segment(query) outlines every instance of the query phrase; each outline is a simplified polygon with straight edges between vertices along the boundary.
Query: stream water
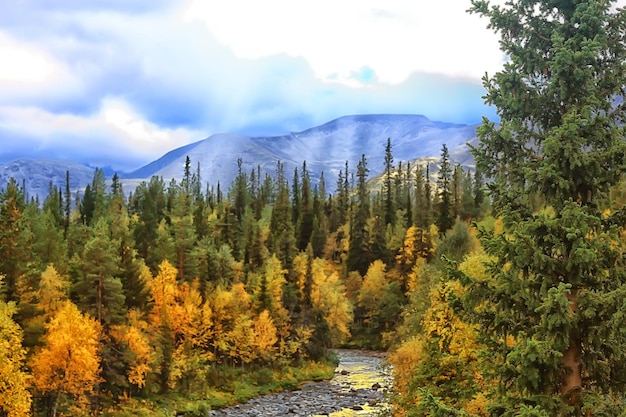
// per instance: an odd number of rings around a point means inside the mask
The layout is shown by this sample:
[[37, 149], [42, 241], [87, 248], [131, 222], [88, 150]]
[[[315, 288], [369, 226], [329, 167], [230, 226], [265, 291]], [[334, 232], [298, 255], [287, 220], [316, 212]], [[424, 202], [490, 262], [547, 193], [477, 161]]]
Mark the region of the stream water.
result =
[[246, 403], [208, 412], [208, 416], [220, 417], [249, 416], [259, 417], [284, 416], [320, 417], [324, 416], [337, 417], [374, 417], [389, 415], [389, 405], [386, 400], [386, 394], [392, 385], [392, 377], [383, 355], [379, 353], [353, 350], [336, 350], [340, 362], [331, 381], [305, 383], [300, 390], [285, 392], [258, 397]]

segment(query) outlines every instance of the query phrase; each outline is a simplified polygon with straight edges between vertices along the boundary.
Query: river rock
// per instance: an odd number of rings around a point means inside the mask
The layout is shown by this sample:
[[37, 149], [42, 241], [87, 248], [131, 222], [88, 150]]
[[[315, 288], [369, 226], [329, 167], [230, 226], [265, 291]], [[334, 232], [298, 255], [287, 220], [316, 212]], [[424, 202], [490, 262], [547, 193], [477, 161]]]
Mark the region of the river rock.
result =
[[[246, 403], [207, 412], [207, 417], [244, 417], [248, 416], [261, 417], [288, 416], [327, 416], [342, 409], [359, 411], [359, 417], [375, 416], [388, 407], [384, 393], [391, 387], [391, 378], [382, 355], [367, 352], [350, 350], [338, 350], [337, 353], [342, 371], [336, 373], [332, 381], [312, 382], [304, 383], [299, 390], [261, 396], [250, 400]], [[364, 412], [371, 409], [371, 414]]]

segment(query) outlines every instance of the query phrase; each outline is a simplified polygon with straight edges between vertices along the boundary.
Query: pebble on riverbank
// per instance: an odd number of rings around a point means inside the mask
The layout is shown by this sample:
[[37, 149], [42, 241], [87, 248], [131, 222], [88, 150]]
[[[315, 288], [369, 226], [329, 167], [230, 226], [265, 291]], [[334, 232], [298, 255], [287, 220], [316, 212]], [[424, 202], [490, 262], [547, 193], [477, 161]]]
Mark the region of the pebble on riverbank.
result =
[[[340, 361], [339, 365], [346, 373], [339, 371], [332, 381], [310, 382], [303, 384], [300, 390], [267, 395], [250, 400], [247, 403], [208, 412], [206, 417], [253, 417], [298, 416], [306, 417], [315, 416], [328, 416], [343, 410], [351, 410], [351, 416], [356, 411], [359, 416], [374, 416], [387, 405], [385, 395], [385, 391], [391, 387], [391, 378], [383, 370], [384, 358], [379, 355], [372, 355], [367, 352], [340, 350], [336, 352]], [[367, 410], [373, 407], [371, 415]], [[361, 387], [365, 382], [367, 387]], [[370, 382], [364, 381], [365, 377]]]

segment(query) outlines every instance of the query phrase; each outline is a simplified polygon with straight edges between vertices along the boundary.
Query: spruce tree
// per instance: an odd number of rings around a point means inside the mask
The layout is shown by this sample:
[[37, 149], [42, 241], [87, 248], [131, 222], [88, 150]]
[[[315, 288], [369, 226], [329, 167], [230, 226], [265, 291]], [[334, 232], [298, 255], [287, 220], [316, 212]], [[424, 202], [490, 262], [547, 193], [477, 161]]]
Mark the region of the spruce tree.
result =
[[[486, 103], [496, 107], [500, 120], [498, 125], [485, 118], [479, 130], [480, 143], [473, 151], [478, 166], [491, 181], [489, 188], [495, 214], [503, 219], [504, 233], [482, 233], [482, 244], [495, 261], [490, 265], [491, 281], [469, 281], [468, 300], [473, 307], [473, 318], [481, 327], [481, 333], [489, 358], [488, 374], [498, 382], [490, 407], [491, 415], [576, 416], [622, 415], [626, 409], [623, 392], [626, 387], [626, 317], [623, 312], [626, 289], [624, 226], [626, 222], [624, 206], [610, 207], [605, 198], [610, 187], [616, 185], [625, 173], [624, 109], [626, 11], [614, 7], [615, 0], [561, 1], [511, 0], [500, 6], [491, 6], [487, 1], [473, 0], [470, 12], [489, 18], [489, 27], [501, 34], [500, 46], [510, 59], [494, 77], [483, 77]], [[545, 203], [537, 208], [537, 200]]]
[[441, 166], [438, 175], [437, 187], [440, 199], [438, 207], [438, 212], [437, 225], [439, 229], [439, 232], [442, 236], [447, 230], [451, 229], [454, 223], [454, 213], [451, 186], [451, 179], [452, 171], [449, 159], [449, 153], [446, 145], [442, 145]]
[[368, 248], [369, 237], [367, 229], [367, 222], [370, 216], [370, 196], [367, 187], [367, 179], [368, 171], [365, 155], [363, 155], [357, 166], [357, 200], [355, 209], [353, 211], [352, 218], [350, 222], [350, 240], [348, 252], [347, 263], [348, 271], [358, 271], [362, 276], [366, 273], [371, 259]]
[[306, 169], [306, 161], [303, 163], [301, 176], [302, 177], [300, 208], [300, 213], [298, 217], [297, 230], [297, 242], [298, 250], [303, 251], [306, 249], [308, 244], [310, 243], [313, 230], [314, 216], [313, 198], [311, 194], [311, 182], [308, 170]]
[[383, 189], [384, 191], [384, 224], [393, 224], [395, 221], [395, 208], [392, 183], [393, 183], [393, 157], [390, 137], [388, 138], [385, 150], [385, 156], [384, 161], [385, 165]]

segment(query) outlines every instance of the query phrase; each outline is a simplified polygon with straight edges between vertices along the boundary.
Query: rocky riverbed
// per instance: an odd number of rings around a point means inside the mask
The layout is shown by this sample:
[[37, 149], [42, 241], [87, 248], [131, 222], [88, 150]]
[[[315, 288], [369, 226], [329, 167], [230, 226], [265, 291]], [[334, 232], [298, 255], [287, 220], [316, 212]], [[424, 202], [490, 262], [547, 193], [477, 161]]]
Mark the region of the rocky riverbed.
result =
[[262, 396], [241, 404], [219, 410], [210, 411], [207, 416], [216, 417], [252, 416], [257, 417], [294, 416], [371, 417], [387, 414], [388, 406], [385, 395], [391, 386], [391, 377], [383, 355], [377, 353], [352, 350], [337, 350], [339, 364], [336, 369], [334, 379], [327, 381], [305, 383], [300, 390]]

